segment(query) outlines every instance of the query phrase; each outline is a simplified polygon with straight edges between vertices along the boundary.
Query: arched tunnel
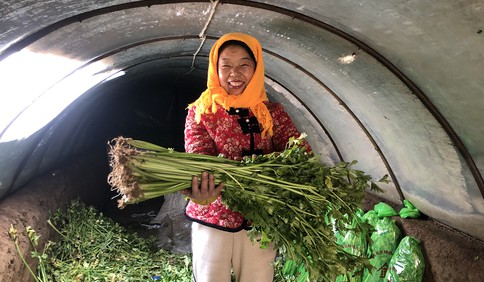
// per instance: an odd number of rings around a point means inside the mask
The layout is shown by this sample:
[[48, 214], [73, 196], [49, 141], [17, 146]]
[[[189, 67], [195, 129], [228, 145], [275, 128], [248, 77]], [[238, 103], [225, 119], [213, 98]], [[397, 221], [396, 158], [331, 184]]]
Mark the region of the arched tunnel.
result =
[[384, 193], [368, 194], [369, 201], [384, 201], [398, 207], [405, 198], [421, 211], [423, 217], [400, 222], [407, 232], [421, 240], [427, 260], [426, 281], [483, 281], [484, 251], [484, 125], [484, 71], [484, 2], [475, 0], [407, 1], [276, 0], [272, 1], [141, 1], [119, 0], [93, 1], [66, 0], [62, 1], [4, 0], [0, 2], [0, 200], [2, 235], [0, 273], [3, 281], [25, 281], [28, 275], [16, 257], [6, 234], [11, 223], [31, 225], [49, 238], [49, 229], [45, 222], [49, 211], [63, 205], [70, 199], [80, 196], [88, 202], [103, 207], [114, 200], [105, 179], [109, 170], [106, 143], [116, 136], [133, 137], [183, 151], [183, 127], [188, 103], [194, 101], [205, 88], [209, 51], [216, 39], [228, 32], [244, 32], [256, 37], [262, 45], [266, 72], [266, 89], [270, 100], [282, 103], [300, 131], [308, 133], [308, 142], [325, 163], [358, 160], [357, 167], [376, 178], [389, 174], [390, 183], [381, 185]]

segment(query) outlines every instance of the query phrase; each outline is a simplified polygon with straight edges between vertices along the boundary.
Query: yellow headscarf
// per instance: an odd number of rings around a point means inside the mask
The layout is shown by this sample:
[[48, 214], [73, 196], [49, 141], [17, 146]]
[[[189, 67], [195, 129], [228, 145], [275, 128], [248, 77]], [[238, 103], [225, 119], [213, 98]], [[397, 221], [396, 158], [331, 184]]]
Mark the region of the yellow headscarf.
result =
[[[211, 50], [210, 54], [208, 72], [207, 88], [195, 102], [189, 104], [189, 107], [196, 106], [195, 113], [196, 113], [195, 120], [200, 123], [202, 113], [215, 113], [217, 110], [216, 104], [220, 105], [227, 110], [231, 108], [249, 108], [262, 126], [262, 138], [267, 134], [272, 137], [272, 119], [269, 111], [263, 101], [268, 101], [264, 85], [264, 66], [261, 46], [257, 39], [249, 35], [241, 33], [227, 33], [216, 41]], [[219, 56], [218, 52], [221, 45], [230, 40], [236, 40], [245, 43], [251, 50], [256, 60], [256, 68], [254, 74], [243, 93], [239, 95], [229, 95], [220, 85], [218, 77], [218, 69], [217, 65]]]

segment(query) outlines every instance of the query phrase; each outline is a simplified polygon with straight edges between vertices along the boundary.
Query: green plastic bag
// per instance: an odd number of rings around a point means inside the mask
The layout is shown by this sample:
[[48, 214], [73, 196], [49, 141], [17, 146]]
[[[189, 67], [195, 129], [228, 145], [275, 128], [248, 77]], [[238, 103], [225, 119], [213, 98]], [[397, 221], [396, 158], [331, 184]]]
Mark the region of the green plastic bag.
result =
[[400, 217], [403, 218], [417, 218], [420, 216], [420, 212], [412, 203], [407, 200], [403, 200], [403, 203], [405, 207], [400, 210], [399, 213]]
[[372, 233], [371, 238], [373, 242], [371, 249], [371, 255], [370, 262], [375, 269], [370, 270], [365, 270], [364, 277], [362, 281], [367, 282], [384, 282], [389, 263], [401, 239], [401, 232], [394, 220], [387, 217], [378, 220], [375, 225], [375, 229]]
[[[366, 235], [354, 231], [354, 230], [350, 230], [340, 237], [336, 242], [341, 245], [346, 252], [359, 256], [362, 256], [366, 254], [367, 246]], [[361, 281], [363, 275], [359, 274], [354, 274], [350, 273], [345, 275], [340, 275], [336, 278], [336, 282], [348, 281], [353, 282]]]
[[[345, 222], [346, 230], [335, 230], [336, 243], [343, 247], [346, 252], [359, 256], [365, 256], [367, 253], [367, 235], [370, 235], [362, 232], [356, 232], [354, 229], [358, 222], [364, 222], [363, 217], [363, 211], [358, 209], [355, 213], [356, 217], [354, 217], [352, 222], [348, 224]], [[336, 226], [336, 222], [334, 219], [334, 226]]]
[[285, 280], [286, 279], [288, 280], [286, 281], [304, 282], [308, 281], [309, 274], [307, 271], [303, 262], [295, 262], [297, 261], [286, 259], [284, 265], [282, 269], [282, 274]]
[[370, 210], [364, 214], [362, 218], [370, 225], [373, 227], [375, 226], [379, 219], [378, 214], [375, 210]]
[[[336, 233], [336, 242], [343, 247], [344, 250], [349, 253], [354, 255], [367, 257], [368, 244], [367, 243], [367, 237], [369, 234], [361, 232], [357, 232], [351, 229], [345, 231], [341, 231]], [[362, 281], [362, 271], [357, 274], [353, 273], [349, 273], [345, 275], [341, 275], [337, 276], [335, 282], [341, 282], [345, 281], [354, 282], [358, 282]], [[362, 210], [358, 210], [355, 214], [358, 216], [354, 220], [354, 221], [358, 220], [364, 222]], [[357, 223], [353, 222], [350, 226], [350, 228], [354, 226]]]
[[398, 215], [396, 211], [389, 205], [383, 202], [380, 202], [374, 206], [374, 209], [377, 213], [380, 218], [384, 217], [388, 217]]
[[418, 282], [423, 280], [423, 276], [425, 269], [425, 262], [419, 241], [415, 238], [410, 236], [405, 236], [400, 242], [395, 252], [390, 261], [387, 273], [385, 277], [386, 281], [399, 282], [407, 281]]

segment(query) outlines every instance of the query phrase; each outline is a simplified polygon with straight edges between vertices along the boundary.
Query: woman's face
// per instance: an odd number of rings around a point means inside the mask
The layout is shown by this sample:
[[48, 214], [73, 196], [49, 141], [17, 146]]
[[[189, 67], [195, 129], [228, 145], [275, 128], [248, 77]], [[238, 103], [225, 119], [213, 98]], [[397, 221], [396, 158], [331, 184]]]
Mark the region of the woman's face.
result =
[[254, 73], [256, 64], [250, 57], [249, 53], [243, 48], [239, 46], [228, 46], [219, 54], [218, 65], [218, 76], [221, 87], [230, 95], [239, 95], [244, 91], [251, 79]]

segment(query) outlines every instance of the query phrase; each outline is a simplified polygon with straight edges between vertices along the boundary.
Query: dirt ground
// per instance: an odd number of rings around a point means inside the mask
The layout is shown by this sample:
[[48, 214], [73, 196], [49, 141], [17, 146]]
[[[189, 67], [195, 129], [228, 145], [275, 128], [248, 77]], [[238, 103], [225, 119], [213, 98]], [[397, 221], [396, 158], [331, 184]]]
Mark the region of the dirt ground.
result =
[[[39, 242], [41, 247], [48, 239], [55, 238], [55, 234], [47, 224], [48, 215], [49, 211], [61, 207], [70, 200], [79, 196], [87, 203], [106, 208], [106, 214], [110, 214], [124, 224], [130, 224], [130, 214], [137, 213], [146, 213], [152, 210], [157, 212], [162, 202], [153, 202], [121, 211], [116, 209], [109, 197], [109, 189], [106, 185], [107, 168], [101, 160], [96, 166], [88, 156], [73, 165], [66, 166], [61, 170], [51, 171], [29, 183], [25, 188], [10, 196], [0, 201], [0, 272], [0, 281], [33, 281], [26, 267], [22, 262], [8, 233], [11, 224], [21, 232], [25, 226], [30, 226], [42, 236]], [[460, 282], [464, 281], [479, 282], [484, 281], [484, 242], [471, 237], [436, 222], [424, 216], [417, 219], [402, 219], [398, 217], [394, 217], [403, 234], [415, 237], [420, 241], [425, 258], [426, 267], [424, 281]], [[24, 236], [19, 236], [19, 246], [24, 256], [29, 257], [31, 247]], [[365, 210], [369, 209], [382, 200], [369, 194], [365, 202]], [[29, 264], [35, 267], [35, 260], [27, 259]], [[397, 211], [402, 207], [393, 205]]]

